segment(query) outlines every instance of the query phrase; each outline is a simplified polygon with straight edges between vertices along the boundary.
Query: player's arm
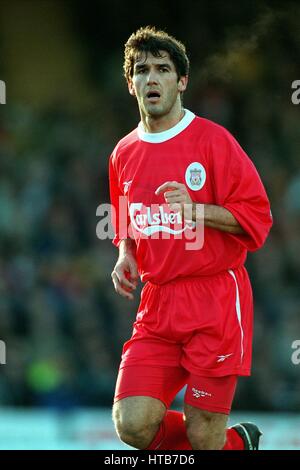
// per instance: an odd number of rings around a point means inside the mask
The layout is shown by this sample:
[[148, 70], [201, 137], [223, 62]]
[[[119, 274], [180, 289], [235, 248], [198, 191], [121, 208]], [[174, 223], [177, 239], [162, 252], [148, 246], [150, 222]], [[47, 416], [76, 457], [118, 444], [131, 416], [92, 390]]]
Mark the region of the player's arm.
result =
[[[201, 205], [193, 202], [186, 187], [183, 183], [179, 183], [175, 181], [170, 182], [166, 182], [157, 188], [155, 192], [156, 195], [163, 193], [166, 202], [172, 210], [179, 211], [188, 219], [191, 219], [195, 222], [203, 222], [203, 211], [199, 211], [199, 215], [196, 207]], [[204, 204], [204, 225], [208, 227], [216, 229], [233, 234], [245, 234], [245, 232], [239, 223], [229, 210], [228, 210], [223, 207], [214, 205]], [[190, 208], [191, 213], [188, 212]]]
[[[113, 284], [116, 292], [122, 296], [132, 300], [133, 298], [132, 292], [135, 288], [138, 278], [137, 266], [135, 252], [135, 243], [133, 239], [128, 238], [128, 228], [130, 220], [127, 211], [124, 211], [124, 207], [127, 207], [127, 203], [121, 205], [122, 197], [124, 200], [124, 195], [120, 189], [117, 175], [111, 158], [110, 157], [109, 166], [109, 178], [111, 202], [114, 209], [112, 219], [115, 235], [113, 242], [119, 249], [119, 254], [117, 262], [111, 274]], [[120, 219], [123, 222], [120, 224]]]
[[133, 300], [133, 296], [132, 291], [136, 289], [136, 287], [138, 280], [138, 274], [135, 250], [136, 246], [134, 240], [130, 239], [122, 239], [119, 244], [119, 256], [116, 264], [113, 270], [111, 275], [114, 286], [117, 293], [126, 298]]
[[[223, 207], [215, 205], [204, 204], [204, 225], [208, 227], [216, 229], [233, 234], [244, 234], [246, 233], [239, 223], [230, 211]], [[193, 202], [192, 216], [192, 220], [197, 223], [197, 204]]]

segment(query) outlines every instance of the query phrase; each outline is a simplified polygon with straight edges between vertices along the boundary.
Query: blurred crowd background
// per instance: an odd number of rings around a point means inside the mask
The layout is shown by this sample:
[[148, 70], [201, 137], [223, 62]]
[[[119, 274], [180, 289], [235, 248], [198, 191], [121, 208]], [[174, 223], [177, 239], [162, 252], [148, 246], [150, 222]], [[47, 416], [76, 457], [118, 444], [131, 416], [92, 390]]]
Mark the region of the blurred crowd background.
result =
[[0, 365], [0, 406], [70, 409], [80, 406], [110, 406], [123, 342], [129, 337], [139, 298], [130, 303], [115, 294], [110, 277], [118, 253], [109, 240], [99, 240], [96, 236], [98, 204], [109, 201], [107, 164], [110, 153], [119, 139], [135, 127], [139, 119], [136, 103], [128, 94], [122, 74], [123, 46], [130, 34], [142, 25], [153, 24], [168, 31], [186, 44], [191, 61], [190, 85], [185, 97], [185, 106], [200, 115], [223, 125], [231, 131], [254, 161], [270, 197], [275, 225], [264, 248], [248, 257], [247, 265], [253, 284], [255, 299], [255, 329], [253, 377], [240, 380], [234, 409], [300, 411], [300, 366], [292, 363], [292, 342], [300, 337], [300, 107], [291, 103], [292, 81], [299, 79], [300, 35], [299, 25], [300, 9], [296, 2], [252, 2], [190, 1], [177, 3], [154, 0], [150, 3], [111, 1], [84, 2], [77, 0], [0, 0], [0, 79], [6, 82], [6, 105], [0, 105], [0, 339], [6, 342], [6, 364]]

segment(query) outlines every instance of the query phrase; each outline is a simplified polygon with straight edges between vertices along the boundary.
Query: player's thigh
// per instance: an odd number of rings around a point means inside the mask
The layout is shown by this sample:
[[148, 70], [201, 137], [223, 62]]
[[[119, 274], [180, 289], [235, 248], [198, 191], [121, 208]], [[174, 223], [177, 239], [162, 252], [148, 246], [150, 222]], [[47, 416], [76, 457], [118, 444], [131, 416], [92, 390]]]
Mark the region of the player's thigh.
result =
[[201, 429], [205, 430], [211, 428], [218, 428], [219, 431], [224, 431], [226, 428], [228, 420], [228, 415], [222, 413], [212, 412], [198, 408], [192, 406], [185, 403], [184, 406], [184, 411], [186, 422], [187, 428], [194, 427], [201, 430]]
[[194, 449], [220, 449], [224, 446], [225, 440], [225, 431], [235, 392], [237, 383], [237, 376], [233, 375], [221, 377], [206, 377], [190, 374], [185, 394], [185, 408], [186, 424], [188, 437]]
[[185, 417], [186, 421], [187, 435], [194, 450], [215, 450], [222, 449], [225, 443], [226, 432], [226, 428], [228, 420], [228, 415], [221, 413], [212, 412], [191, 406], [192, 405], [185, 404], [184, 409]]

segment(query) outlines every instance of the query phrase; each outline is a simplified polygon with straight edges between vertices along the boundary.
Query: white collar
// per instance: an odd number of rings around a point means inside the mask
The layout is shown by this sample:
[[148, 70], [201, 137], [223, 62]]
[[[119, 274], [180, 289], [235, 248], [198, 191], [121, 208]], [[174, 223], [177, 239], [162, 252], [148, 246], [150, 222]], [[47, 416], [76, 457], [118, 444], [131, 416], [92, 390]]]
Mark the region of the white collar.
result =
[[140, 140], [150, 143], [161, 143], [166, 141], [174, 137], [186, 129], [193, 120], [195, 118], [195, 114], [188, 110], [184, 109], [185, 113], [182, 119], [174, 126], [168, 130], [156, 133], [149, 133], [145, 132], [142, 122], [139, 123], [137, 129], [138, 136]]

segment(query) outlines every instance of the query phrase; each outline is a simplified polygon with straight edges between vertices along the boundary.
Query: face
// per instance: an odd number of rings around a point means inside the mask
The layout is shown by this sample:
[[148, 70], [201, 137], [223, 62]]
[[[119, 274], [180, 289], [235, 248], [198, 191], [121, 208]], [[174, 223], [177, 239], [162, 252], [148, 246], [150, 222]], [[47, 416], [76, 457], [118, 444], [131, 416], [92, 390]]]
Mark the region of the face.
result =
[[142, 53], [136, 61], [134, 67], [132, 79], [128, 83], [129, 92], [137, 98], [140, 111], [142, 115], [156, 118], [168, 115], [180, 100], [180, 93], [186, 89], [187, 83], [187, 77], [182, 77], [178, 78], [175, 66], [168, 53], [161, 50], [161, 57], [155, 57], [150, 53]]

